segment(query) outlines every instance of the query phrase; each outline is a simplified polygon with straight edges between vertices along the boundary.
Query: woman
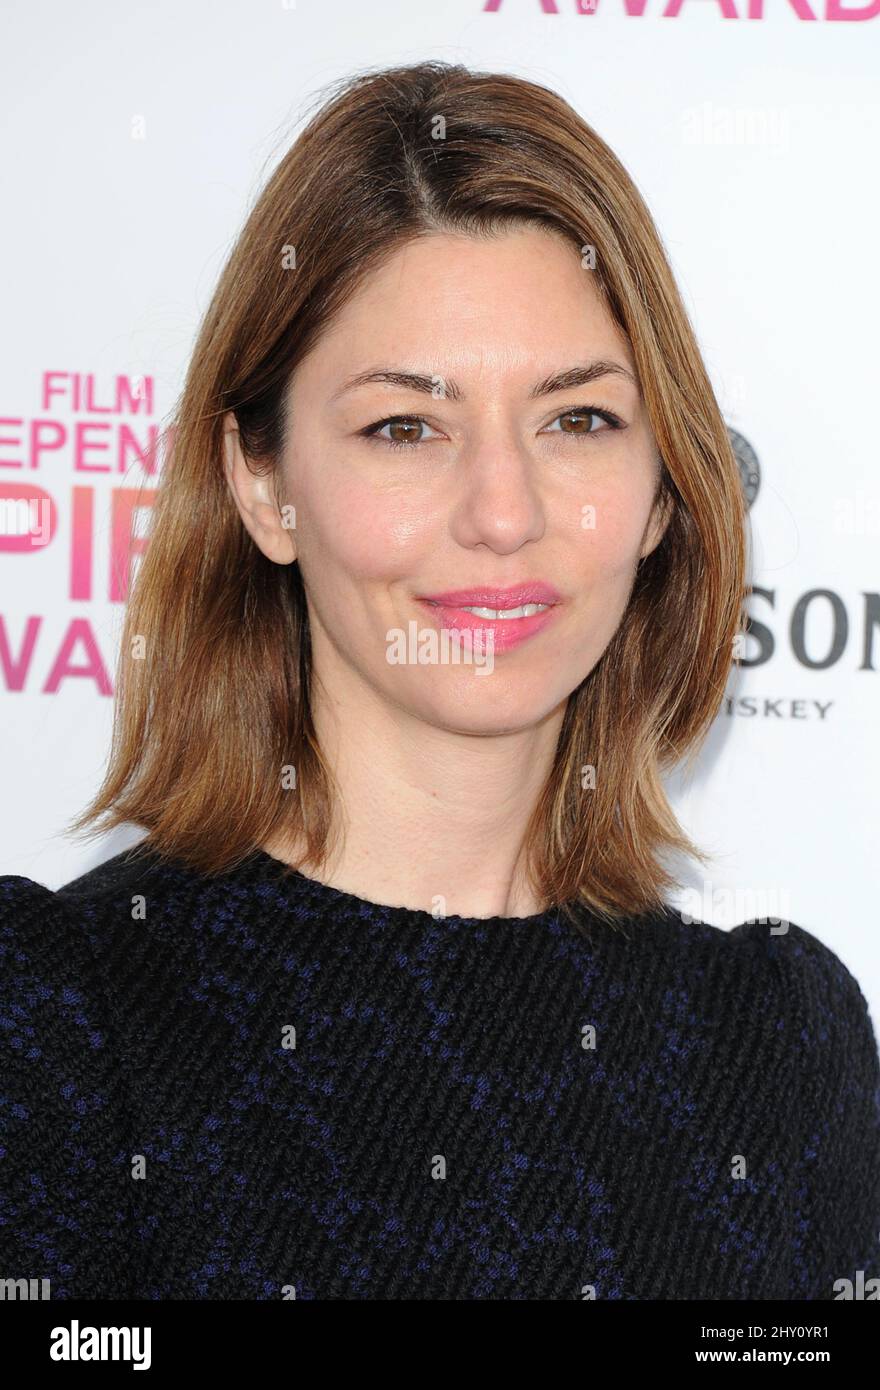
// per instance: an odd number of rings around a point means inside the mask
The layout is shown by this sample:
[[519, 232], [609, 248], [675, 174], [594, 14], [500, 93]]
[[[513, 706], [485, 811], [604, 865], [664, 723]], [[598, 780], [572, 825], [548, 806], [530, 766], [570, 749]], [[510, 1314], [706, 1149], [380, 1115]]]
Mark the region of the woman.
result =
[[746, 510], [728, 437], [656, 229], [628, 174], [595, 132], [555, 93], [516, 78], [430, 62], [350, 80], [315, 116], [271, 177], [225, 267], [195, 348], [122, 645], [112, 760], [103, 788], [75, 827], [143, 826], [143, 843], [54, 893], [26, 878], [3, 879], [3, 1018], [7, 1041], [2, 1268], [52, 1283], [52, 1297], [547, 1299], [838, 1298], [846, 1282], [877, 1275], [880, 1157], [876, 1039], [858, 984], [828, 947], [796, 924], [743, 923], [731, 931], [685, 920], [668, 905], [667, 852], [704, 857], [680, 831], [659, 774], [698, 747], [721, 702], [743, 616]]

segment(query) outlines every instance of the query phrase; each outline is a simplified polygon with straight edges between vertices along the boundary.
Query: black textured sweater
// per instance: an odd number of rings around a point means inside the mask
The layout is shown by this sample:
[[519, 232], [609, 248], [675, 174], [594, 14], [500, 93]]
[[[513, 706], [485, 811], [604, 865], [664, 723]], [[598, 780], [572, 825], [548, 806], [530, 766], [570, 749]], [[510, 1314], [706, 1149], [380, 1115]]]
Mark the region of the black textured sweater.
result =
[[211, 879], [174, 862], [123, 854], [56, 892], [17, 875], [0, 878], [0, 1278], [49, 1278], [52, 1297], [427, 1299], [828, 1299], [866, 1296], [880, 1272], [880, 1082], [874, 1030], [857, 983], [832, 951], [794, 923], [784, 935], [750, 922], [729, 931], [684, 921], [672, 910], [611, 928], [585, 912], [576, 926], [554, 910], [528, 918], [466, 919], [373, 904], [291, 872], [260, 850], [229, 873]]

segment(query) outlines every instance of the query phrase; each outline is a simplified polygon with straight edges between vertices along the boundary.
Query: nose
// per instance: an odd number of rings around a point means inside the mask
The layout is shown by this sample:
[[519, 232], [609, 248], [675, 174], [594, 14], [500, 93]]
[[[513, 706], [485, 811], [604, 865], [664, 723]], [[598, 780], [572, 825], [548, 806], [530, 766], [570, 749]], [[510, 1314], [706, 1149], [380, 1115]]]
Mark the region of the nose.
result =
[[496, 426], [490, 437], [488, 432], [462, 445], [454, 475], [455, 495], [450, 525], [455, 541], [467, 548], [485, 545], [500, 554], [513, 553], [527, 542], [541, 539], [546, 527], [545, 509], [536, 474], [537, 465], [520, 439], [510, 430], [500, 432]]

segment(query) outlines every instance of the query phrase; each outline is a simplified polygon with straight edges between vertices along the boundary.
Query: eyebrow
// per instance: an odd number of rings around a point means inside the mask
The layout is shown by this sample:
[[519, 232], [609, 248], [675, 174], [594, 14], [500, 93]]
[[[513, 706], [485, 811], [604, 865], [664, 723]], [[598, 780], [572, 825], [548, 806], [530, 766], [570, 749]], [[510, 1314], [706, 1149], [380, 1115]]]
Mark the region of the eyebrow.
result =
[[[468, 398], [455, 381], [451, 378], [392, 368], [380, 368], [362, 372], [346, 380], [330, 399], [334, 401], [347, 392], [370, 383], [385, 383], [432, 395], [438, 381], [445, 381], [445, 399], [463, 401]], [[600, 360], [574, 366], [548, 376], [533, 386], [529, 393], [530, 400], [592, 383], [606, 376], [615, 375], [621, 376], [635, 386], [639, 385], [633, 374], [621, 364], [608, 360]]]

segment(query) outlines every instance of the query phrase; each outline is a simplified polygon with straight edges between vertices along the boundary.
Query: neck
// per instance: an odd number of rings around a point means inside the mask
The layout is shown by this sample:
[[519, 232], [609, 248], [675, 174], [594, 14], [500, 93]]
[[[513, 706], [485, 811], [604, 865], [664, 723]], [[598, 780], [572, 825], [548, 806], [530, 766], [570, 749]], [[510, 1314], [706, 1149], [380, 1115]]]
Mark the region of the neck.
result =
[[273, 856], [297, 865], [330, 886], [376, 902], [465, 917], [533, 915], [543, 908], [525, 874], [523, 844], [526, 827], [553, 762], [565, 704], [528, 729], [493, 735], [466, 734], [430, 725], [387, 701], [348, 669], [314, 684], [313, 713], [320, 747], [337, 783], [336, 826], [330, 858], [314, 872], [300, 861], [296, 845], [279, 837], [263, 846]]

